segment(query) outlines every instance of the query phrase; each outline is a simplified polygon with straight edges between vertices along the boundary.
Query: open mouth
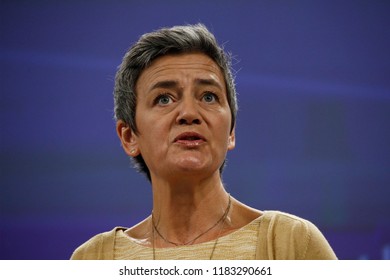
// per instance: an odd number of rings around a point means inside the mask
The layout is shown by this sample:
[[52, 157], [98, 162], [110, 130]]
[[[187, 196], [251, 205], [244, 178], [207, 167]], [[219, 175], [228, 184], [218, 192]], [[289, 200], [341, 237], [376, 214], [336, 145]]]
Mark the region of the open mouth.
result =
[[195, 146], [200, 144], [206, 141], [204, 137], [201, 135], [195, 132], [186, 132], [177, 136], [174, 141], [176, 143], [185, 145], [190, 146]]

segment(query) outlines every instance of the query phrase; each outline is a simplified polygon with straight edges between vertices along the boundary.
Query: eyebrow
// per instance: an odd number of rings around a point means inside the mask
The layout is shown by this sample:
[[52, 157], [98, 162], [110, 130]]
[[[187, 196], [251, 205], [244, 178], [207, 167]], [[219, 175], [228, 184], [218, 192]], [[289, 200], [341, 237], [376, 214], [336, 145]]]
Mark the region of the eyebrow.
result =
[[222, 87], [220, 83], [214, 79], [205, 79], [199, 78], [195, 80], [196, 84], [202, 85], [206, 85], [215, 86], [221, 89], [222, 89]]
[[[172, 80], [163, 80], [165, 81], [160, 81], [154, 84], [151, 88], [151, 90], [158, 88], [167, 88], [169, 89], [178, 87], [179, 83], [178, 81]], [[215, 86], [221, 89], [223, 89], [222, 88], [221, 84], [214, 79], [208, 79], [198, 78], [194, 80], [197, 85], [204, 85]]]
[[178, 86], [178, 82], [174, 80], [167, 80], [163, 81], [160, 81], [154, 84], [151, 88], [151, 90], [158, 88], [174, 88]]

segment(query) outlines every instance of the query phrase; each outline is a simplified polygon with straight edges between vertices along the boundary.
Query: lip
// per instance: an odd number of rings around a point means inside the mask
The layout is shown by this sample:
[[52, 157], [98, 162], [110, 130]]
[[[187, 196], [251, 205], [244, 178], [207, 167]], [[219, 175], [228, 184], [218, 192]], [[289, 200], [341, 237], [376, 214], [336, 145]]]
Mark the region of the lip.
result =
[[194, 147], [198, 146], [203, 143], [207, 141], [206, 140], [204, 136], [198, 133], [194, 132], [185, 132], [180, 134], [174, 139], [174, 143], [190, 147]]

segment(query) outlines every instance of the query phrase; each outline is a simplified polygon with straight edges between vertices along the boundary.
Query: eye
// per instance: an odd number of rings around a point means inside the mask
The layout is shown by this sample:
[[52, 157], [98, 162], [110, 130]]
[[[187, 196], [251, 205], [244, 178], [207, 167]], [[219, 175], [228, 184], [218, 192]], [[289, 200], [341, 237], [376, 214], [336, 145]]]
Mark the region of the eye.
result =
[[154, 103], [158, 105], [167, 105], [171, 103], [173, 101], [171, 97], [167, 94], [161, 94], [156, 98]]
[[218, 99], [217, 95], [211, 92], [206, 92], [203, 96], [203, 100], [207, 103], [212, 103], [217, 101]]

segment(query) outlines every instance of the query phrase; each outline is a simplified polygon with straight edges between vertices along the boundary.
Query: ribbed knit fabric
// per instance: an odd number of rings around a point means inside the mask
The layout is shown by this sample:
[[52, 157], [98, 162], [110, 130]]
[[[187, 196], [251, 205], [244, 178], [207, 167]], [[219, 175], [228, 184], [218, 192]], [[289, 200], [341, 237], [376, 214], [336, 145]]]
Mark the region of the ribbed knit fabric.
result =
[[[277, 211], [264, 211], [262, 216], [234, 232], [219, 238], [212, 259], [249, 259], [272, 260], [333, 260], [337, 258], [329, 244], [317, 227], [307, 220], [285, 213]], [[116, 227], [110, 231], [98, 234], [87, 241], [77, 248], [70, 259], [81, 260], [144, 259], [153, 259], [153, 249], [138, 244], [125, 234], [126, 227]], [[186, 246], [156, 249], [156, 259], [210, 259], [215, 241]]]
[[[212, 253], [212, 259], [218, 259], [222, 260], [233, 259], [250, 260], [255, 259], [257, 238], [261, 218], [258, 218], [242, 228], [232, 233], [208, 242], [192, 245], [163, 248], [155, 248], [155, 258], [160, 259], [205, 260], [210, 259]], [[139, 244], [130, 239], [123, 230], [118, 230], [114, 248], [114, 259], [118, 259], [127, 260], [125, 259], [144, 260], [153, 259], [153, 249]], [[214, 246], [215, 246], [215, 250], [213, 251]]]

